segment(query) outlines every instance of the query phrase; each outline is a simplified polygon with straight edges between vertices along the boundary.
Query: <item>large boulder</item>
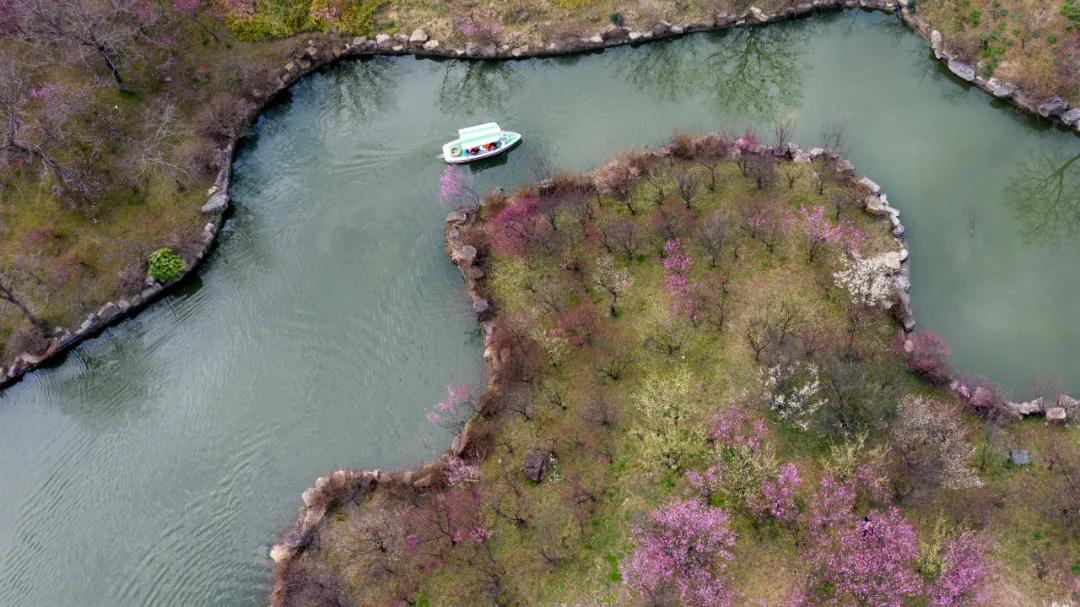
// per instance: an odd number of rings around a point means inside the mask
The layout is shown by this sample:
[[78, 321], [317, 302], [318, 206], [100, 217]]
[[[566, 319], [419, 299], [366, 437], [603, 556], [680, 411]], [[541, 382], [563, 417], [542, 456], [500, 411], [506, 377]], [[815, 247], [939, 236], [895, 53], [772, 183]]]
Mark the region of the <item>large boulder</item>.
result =
[[527, 478], [537, 483], [541, 482], [552, 455], [551, 451], [544, 449], [531, 449], [526, 454], [523, 466], [523, 472]]
[[936, 58], [941, 59], [943, 50], [943, 38], [939, 31], [935, 30], [931, 32], [930, 40], [931, 47]]
[[424, 29], [418, 28], [412, 32], [408, 39], [409, 43], [413, 45], [422, 45], [428, 41], [428, 36]]
[[1039, 115], [1045, 117], [1056, 117], [1061, 115], [1068, 110], [1068, 106], [1066, 102], [1059, 97], [1055, 96], [1041, 102], [1036, 106], [1036, 110]]
[[1080, 124], [1080, 108], [1072, 108], [1065, 112], [1060, 117], [1061, 121], [1066, 125], [1074, 127]]
[[763, 23], [768, 21], [768, 17], [762, 10], [755, 6], [751, 6], [749, 10], [751, 15], [756, 22]]
[[628, 39], [628, 31], [626, 28], [613, 24], [609, 24], [600, 34], [603, 40], [607, 41], [620, 40]]
[[1021, 417], [1043, 413], [1044, 409], [1044, 400], [1041, 396], [1030, 401], [1022, 402], [1007, 402], [1006, 405], [1009, 410], [1017, 416]]
[[381, 33], [376, 36], [375, 41], [377, 46], [381, 48], [389, 47], [393, 44], [394, 40], [389, 34]]
[[874, 194], [879, 194], [881, 191], [881, 187], [875, 182], [867, 177], [863, 177], [857, 182], [862, 186], [869, 191]]
[[228, 206], [229, 201], [227, 192], [223, 191], [219, 191], [212, 195], [208, 200], [201, 208], [201, 212], [205, 214], [218, 214], [223, 212]]
[[1075, 399], [1066, 394], [1062, 394], [1057, 398], [1056, 406], [1066, 409], [1068, 411], [1074, 411], [1080, 414], [1080, 400]]
[[949, 70], [955, 75], [963, 80], [970, 82], [974, 81], [976, 74], [975, 67], [960, 61], [950, 59], [947, 64]]
[[998, 98], [1006, 99], [1012, 97], [1016, 92], [1016, 87], [1010, 84], [1000, 81], [994, 77], [987, 80], [986, 85], [987, 90], [993, 95]]
[[876, 216], [883, 216], [887, 214], [890, 207], [884, 199], [880, 196], [875, 195], [871, 195], [864, 198], [865, 211]]
[[1053, 425], [1064, 425], [1067, 421], [1067, 417], [1068, 417], [1066, 409], [1059, 407], [1052, 407], [1046, 411], [1046, 415], [1045, 415], [1047, 423]]
[[470, 267], [474, 262], [477, 255], [477, 249], [470, 245], [466, 245], [452, 251], [451, 259], [454, 264], [463, 267]]

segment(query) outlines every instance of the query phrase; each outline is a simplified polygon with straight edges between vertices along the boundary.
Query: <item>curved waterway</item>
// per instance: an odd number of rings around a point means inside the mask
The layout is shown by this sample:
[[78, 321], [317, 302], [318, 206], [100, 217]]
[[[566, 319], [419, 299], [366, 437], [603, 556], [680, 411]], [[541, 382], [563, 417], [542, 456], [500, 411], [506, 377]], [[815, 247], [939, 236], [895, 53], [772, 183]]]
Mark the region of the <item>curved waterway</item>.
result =
[[1080, 145], [1072, 136], [1040, 125], [952, 79], [928, 58], [924, 43], [887, 16], [850, 12], [760, 29], [732, 31], [578, 57], [505, 63], [440, 62], [385, 57], [344, 63], [301, 81], [284, 101], [267, 112], [236, 160], [235, 209], [198, 282], [80, 348], [55, 369], [34, 373], [0, 398], [0, 607], [256, 606], [265, 601], [269, 541], [294, 515], [299, 493], [317, 476], [339, 466], [391, 467], [417, 463], [445, 445], [448, 437], [427, 427], [423, 412], [451, 381], [481, 382], [480, 346], [459, 278], [444, 257], [440, 239], [446, 210], [436, 200], [439, 145], [460, 126], [493, 118], [525, 134], [526, 142], [505, 160], [474, 173], [478, 189], [511, 186], [554, 169], [588, 169], [627, 146], [661, 142], [674, 132], [763, 127], [778, 113], [798, 119], [797, 139], [808, 146], [820, 141], [821, 124], [843, 123], [858, 170], [878, 180], [903, 212], [913, 252], [914, 304], [919, 323], [949, 337], [957, 364], [996, 377], [1021, 393], [1031, 378], [1058, 377], [1080, 389], [1080, 332], [1075, 303], [1080, 295], [1073, 217], [1080, 198], [1074, 166]]

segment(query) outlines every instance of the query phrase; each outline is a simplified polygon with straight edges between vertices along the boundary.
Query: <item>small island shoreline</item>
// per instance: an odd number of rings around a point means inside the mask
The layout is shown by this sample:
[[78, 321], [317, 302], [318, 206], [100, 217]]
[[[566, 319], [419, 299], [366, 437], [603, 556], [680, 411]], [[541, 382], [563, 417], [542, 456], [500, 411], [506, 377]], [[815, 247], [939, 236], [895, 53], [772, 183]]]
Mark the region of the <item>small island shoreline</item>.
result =
[[[411, 469], [392, 471], [358, 468], [340, 469], [317, 479], [313, 486], [301, 494], [302, 503], [293, 526], [282, 534], [269, 553], [273, 566], [270, 607], [285, 607], [293, 561], [316, 539], [322, 524], [333, 512], [337, 505], [353, 502], [376, 491], [422, 491], [436, 486], [451, 459], [467, 457], [475, 437], [475, 424], [481, 417], [501, 414], [494, 405], [508, 381], [505, 370], [512, 365], [513, 354], [508, 348], [499, 349], [492, 339], [497, 313], [487, 297], [486, 272], [483, 266], [483, 255], [461, 238], [462, 231], [473, 226], [477, 220], [477, 209], [460, 208], [448, 214], [444, 237], [445, 249], [449, 260], [459, 269], [484, 339], [484, 363], [488, 379], [472, 415], [444, 453], [432, 460]], [[863, 194], [859, 203], [863, 213], [886, 224], [896, 247], [894, 253], [900, 269], [893, 275], [891, 314], [899, 329], [909, 332], [916, 327], [908, 293], [910, 288], [909, 253], [903, 239], [904, 230], [899, 211], [891, 206], [880, 186], [867, 177], [858, 177], [852, 163], [831, 151], [820, 148], [805, 150], [792, 142], [778, 148], [758, 144], [741, 152], [796, 164], [808, 164], [821, 159], [834, 168], [837, 180]], [[668, 144], [641, 152], [650, 161], [673, 156], [673, 146]]]

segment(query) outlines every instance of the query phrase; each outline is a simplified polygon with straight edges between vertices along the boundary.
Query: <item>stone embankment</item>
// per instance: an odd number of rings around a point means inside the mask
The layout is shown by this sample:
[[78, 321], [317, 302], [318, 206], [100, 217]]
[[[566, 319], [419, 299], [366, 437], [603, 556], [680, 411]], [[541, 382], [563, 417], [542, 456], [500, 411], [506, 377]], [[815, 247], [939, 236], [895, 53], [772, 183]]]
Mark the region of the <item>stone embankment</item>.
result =
[[214, 244], [216, 236], [222, 225], [224, 211], [228, 205], [228, 192], [235, 141], [221, 150], [221, 167], [213, 185], [208, 192], [209, 201], [201, 208], [210, 220], [205, 224], [196, 251], [185, 256], [186, 268], [180, 277], [165, 284], [160, 283], [148, 278], [142, 290], [129, 297], [107, 302], [97, 310], [89, 314], [78, 327], [67, 329], [57, 326], [49, 340], [49, 345], [45, 351], [37, 355], [27, 352], [21, 353], [8, 365], [0, 368], [0, 388], [8, 386], [18, 380], [25, 374], [59, 357], [84, 340], [98, 334], [109, 326], [127, 317], [132, 316], [158, 299], [170, 288], [194, 272]]
[[[255, 103], [242, 120], [249, 121], [258, 115], [268, 103], [306, 74], [343, 58], [370, 55], [407, 55], [472, 59], [511, 59], [572, 54], [602, 50], [608, 47], [642, 43], [696, 32], [765, 24], [804, 16], [818, 11], [859, 8], [899, 14], [902, 21], [927, 40], [937, 57], [946, 62], [951, 72], [997, 97], [1011, 101], [1019, 107], [1069, 127], [1080, 130], [1080, 108], [1070, 108], [1061, 98], [1035, 99], [1010, 84], [978, 76], [974, 67], [950, 57], [941, 36], [912, 10], [908, 0], [813, 0], [799, 3], [770, 15], [752, 5], [744, 14], [717, 13], [711, 20], [680, 24], [661, 21], [644, 30], [639, 31], [611, 24], [593, 36], [534, 45], [512, 46], [490, 42], [469, 42], [462, 48], [448, 47], [429, 37], [424, 29], [417, 29], [411, 35], [382, 33], [373, 38], [359, 37], [347, 41], [335, 39], [309, 40], [306, 47], [297, 51], [285, 65], [272, 90], [252, 90], [245, 93]], [[14, 382], [26, 373], [59, 357], [86, 338], [94, 336], [109, 326], [140, 311], [197, 268], [214, 242], [229, 204], [229, 185], [233, 153], [238, 142], [234, 140], [221, 150], [222, 166], [201, 210], [211, 218], [202, 232], [202, 242], [196, 253], [185, 258], [187, 269], [181, 278], [168, 284], [149, 283], [143, 290], [129, 298], [106, 303], [75, 328], [57, 328], [44, 352], [37, 354], [26, 352], [17, 355], [10, 364], [0, 367], [0, 389]], [[880, 201], [866, 205], [870, 212], [883, 211], [901, 234], [903, 229], [898, 213], [882, 195]], [[904, 309], [909, 310], [909, 282], [904, 271], [898, 280]], [[914, 323], [907, 314], [902, 322], [910, 330]]]

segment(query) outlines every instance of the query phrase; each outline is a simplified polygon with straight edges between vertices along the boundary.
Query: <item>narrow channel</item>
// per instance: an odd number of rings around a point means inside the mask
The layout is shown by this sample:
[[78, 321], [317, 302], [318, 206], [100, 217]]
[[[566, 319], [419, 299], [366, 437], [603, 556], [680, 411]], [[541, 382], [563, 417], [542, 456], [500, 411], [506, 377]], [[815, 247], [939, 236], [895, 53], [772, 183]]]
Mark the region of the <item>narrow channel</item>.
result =
[[1074, 271], [1080, 188], [1080, 140], [1025, 117], [956, 80], [929, 58], [924, 42], [886, 15], [845, 12], [764, 28], [738, 30], [577, 57], [494, 63], [382, 58], [346, 62], [305, 79], [262, 117], [236, 162], [235, 209], [200, 279], [143, 314], [79, 348], [59, 367], [33, 374], [0, 397], [0, 607], [257, 606], [266, 601], [269, 542], [294, 516], [299, 494], [318, 475], [341, 466], [392, 467], [417, 463], [445, 447], [448, 436], [428, 426], [423, 413], [449, 382], [480, 382], [480, 345], [459, 277], [442, 254], [443, 206], [438, 202], [439, 148], [461, 126], [493, 119], [525, 135], [525, 145], [473, 174], [477, 188], [508, 187], [551, 171], [589, 169], [623, 148], [664, 141], [672, 132], [756, 128], [768, 135], [775, 115], [797, 119], [796, 140], [808, 147], [820, 142], [824, 125], [843, 125], [857, 169], [881, 183], [908, 226], [917, 321], [949, 338], [957, 366], [993, 376], [1021, 397], [1031, 380], [1059, 379], [1080, 390], [1079, 273]]

